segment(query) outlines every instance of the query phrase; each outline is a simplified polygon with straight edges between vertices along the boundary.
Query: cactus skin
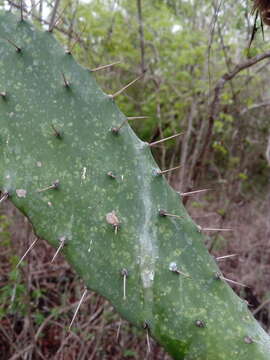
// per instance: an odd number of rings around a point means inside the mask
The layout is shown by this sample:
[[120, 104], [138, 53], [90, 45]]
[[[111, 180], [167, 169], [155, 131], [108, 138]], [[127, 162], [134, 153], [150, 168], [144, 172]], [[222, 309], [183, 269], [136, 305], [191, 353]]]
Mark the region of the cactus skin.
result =
[[[186, 212], [177, 194], [168, 185], [164, 177], [156, 175], [157, 165], [152, 157], [149, 145], [139, 140], [127, 124], [116, 135], [109, 129], [119, 126], [125, 118], [110, 97], [101, 91], [90, 71], [77, 65], [72, 56], [64, 51], [51, 34], [34, 29], [27, 21], [19, 21], [14, 15], [5, 12], [0, 14], [0, 91], [6, 94], [0, 98], [1, 151], [0, 156], [0, 186], [2, 193], [8, 191], [11, 201], [28, 217], [38, 237], [45, 239], [55, 247], [59, 247], [59, 239], [66, 238], [66, 244], [62, 250], [70, 264], [83, 279], [87, 287], [99, 293], [109, 300], [120, 314], [136, 326], [141, 327], [147, 324], [146, 331], [162, 345], [175, 359], [196, 360], [265, 360], [270, 358], [270, 341], [268, 336], [248, 311], [246, 303], [239, 298], [223, 280], [215, 278], [219, 269], [203, 244], [203, 236]], [[184, 217], [182, 219], [159, 215], [159, 209]], [[126, 286], [126, 300], [123, 299], [123, 269], [127, 269]], [[47, 190], [55, 181], [59, 181], [58, 186]], [[116, 216], [115, 224], [108, 215], [112, 213]], [[177, 273], [177, 268], [190, 277]], [[17, 51], [10, 41], [22, 50]]]

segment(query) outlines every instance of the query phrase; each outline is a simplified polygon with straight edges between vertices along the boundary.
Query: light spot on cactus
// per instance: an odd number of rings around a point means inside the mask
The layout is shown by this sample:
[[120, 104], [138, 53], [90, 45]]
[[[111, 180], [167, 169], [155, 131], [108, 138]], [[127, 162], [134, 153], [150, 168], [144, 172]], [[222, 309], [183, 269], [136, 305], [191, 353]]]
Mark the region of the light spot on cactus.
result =
[[91, 239], [90, 242], [89, 247], [87, 251], [89, 252], [87, 253], [90, 253], [92, 249], [93, 239]]
[[[150, 183], [148, 169], [145, 167], [143, 162], [139, 162], [139, 170], [138, 172], [141, 176], [141, 201], [143, 206], [144, 212], [141, 221], [142, 225], [139, 233], [140, 251], [140, 261], [141, 277], [144, 289], [148, 289], [152, 287], [155, 275], [155, 266], [156, 260], [158, 256], [157, 239], [157, 230], [155, 226], [149, 226], [155, 213], [154, 205], [155, 203], [152, 198], [151, 188]], [[153, 302], [153, 293], [148, 291], [149, 292], [145, 292], [145, 302]], [[140, 150], [136, 147], [139, 156]]]
[[251, 344], [255, 341], [249, 336], [247, 336], [244, 338], [244, 342], [247, 344]]
[[19, 198], [25, 198], [27, 193], [28, 192], [24, 189], [18, 189], [17, 188], [16, 193]]
[[37, 160], [37, 164], [36, 162], [37, 167], [42, 167], [42, 162], [38, 161]]
[[82, 172], [81, 179], [84, 180], [86, 179], [86, 174], [87, 168], [85, 167], [83, 167]]
[[19, 112], [23, 109], [22, 108], [20, 104], [18, 104], [15, 106], [15, 110], [18, 112]]
[[143, 269], [141, 276], [142, 275], [143, 284], [145, 288], [148, 288], [152, 286], [152, 283], [154, 279], [155, 274], [154, 270], [150, 270], [150, 265], [149, 268], [147, 268]]

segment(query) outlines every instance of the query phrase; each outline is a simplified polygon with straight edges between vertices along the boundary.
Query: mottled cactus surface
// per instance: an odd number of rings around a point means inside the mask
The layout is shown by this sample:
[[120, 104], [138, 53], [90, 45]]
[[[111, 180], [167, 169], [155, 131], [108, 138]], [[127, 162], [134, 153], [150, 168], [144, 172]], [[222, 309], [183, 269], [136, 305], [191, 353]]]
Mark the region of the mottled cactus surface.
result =
[[[176, 359], [203, 360], [253, 360], [270, 359], [270, 342], [268, 336], [248, 311], [246, 303], [236, 296], [227, 283], [217, 275], [219, 269], [203, 244], [203, 236], [196, 225], [186, 212], [177, 193], [171, 189], [163, 176], [158, 174], [158, 168], [151, 154], [151, 147], [137, 137], [127, 124], [117, 134], [110, 129], [119, 126], [125, 118], [116, 105], [113, 98], [104, 93], [96, 83], [93, 73], [77, 64], [72, 57], [57, 43], [52, 33], [39, 31], [26, 21], [22, 21], [9, 13], [0, 13], [0, 148], [0, 187], [3, 194], [8, 193], [10, 199], [30, 220], [38, 237], [45, 239], [56, 248], [64, 241], [63, 252], [66, 258], [83, 280], [88, 288], [96, 291], [110, 301], [122, 316], [157, 340]], [[124, 281], [126, 285], [125, 294], [123, 287]], [[179, 216], [170, 217], [167, 213]]]

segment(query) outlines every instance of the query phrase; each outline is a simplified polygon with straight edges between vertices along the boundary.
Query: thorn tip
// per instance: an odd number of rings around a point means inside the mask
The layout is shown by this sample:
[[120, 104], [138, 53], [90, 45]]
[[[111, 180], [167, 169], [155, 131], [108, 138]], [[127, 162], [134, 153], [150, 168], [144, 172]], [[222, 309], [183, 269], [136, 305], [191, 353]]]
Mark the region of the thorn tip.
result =
[[55, 253], [51, 261], [52, 264], [60, 251], [64, 246], [66, 242], [66, 240], [67, 240], [65, 236], [63, 236], [59, 238], [59, 240], [60, 244]]
[[185, 192], [185, 193], [178, 192], [182, 197], [189, 196], [200, 193], [212, 190], [210, 189], [204, 189], [200, 190], [197, 190], [189, 192]]
[[180, 168], [181, 166], [180, 164], [179, 166], [164, 170], [158, 170], [156, 171], [156, 175], [163, 175], [167, 173], [175, 170]]
[[120, 63], [120, 61], [118, 61], [107, 65], [103, 65], [95, 68], [94, 69], [90, 69], [91, 72], [95, 72], [101, 70], [109, 68]]
[[16, 268], [18, 268], [24, 259], [34, 246], [38, 240], [38, 239], [37, 237], [34, 241], [28, 248], [22, 257], [19, 261], [16, 266]]
[[216, 258], [217, 261], [224, 260], [229, 259], [227, 258], [231, 258], [239, 255], [237, 254], [232, 254], [228, 255], [217, 257]]
[[174, 135], [173, 135], [163, 139], [150, 143], [148, 143], [148, 147], [149, 146], [151, 147], [166, 141], [177, 137], [181, 135], [183, 135], [183, 133], [179, 133]]
[[87, 291], [86, 287], [81, 298], [74, 313], [74, 314], [68, 329], [70, 331], [76, 317], [80, 307], [87, 292]]
[[113, 99], [119, 95], [123, 92], [129, 87], [131, 86], [136, 82], [141, 79], [144, 75], [145, 74], [142, 74], [135, 79], [126, 85], [121, 89], [115, 93], [113, 94], [109, 94], [108, 97], [112, 99]]

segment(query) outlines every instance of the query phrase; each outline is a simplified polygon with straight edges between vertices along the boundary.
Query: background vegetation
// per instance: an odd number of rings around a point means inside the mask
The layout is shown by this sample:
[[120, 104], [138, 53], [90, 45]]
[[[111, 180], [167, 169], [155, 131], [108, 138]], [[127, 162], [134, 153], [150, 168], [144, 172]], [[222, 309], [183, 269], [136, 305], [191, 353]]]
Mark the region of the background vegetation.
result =
[[[233, 227], [233, 233], [219, 233], [206, 239], [206, 244], [213, 255], [238, 254], [220, 264], [227, 277], [246, 284], [247, 288], [234, 287], [238, 294], [249, 302], [251, 308], [266, 330], [270, 330], [270, 252], [269, 248], [270, 222], [269, 166], [266, 155], [269, 132], [269, 109], [270, 103], [269, 78], [270, 72], [269, 29], [264, 28], [264, 39], [259, 23], [255, 38], [248, 51], [254, 20], [251, 14], [252, 0], [232, 0], [95, 0], [89, 1], [61, 0], [57, 10], [54, 34], [82, 65], [91, 69], [118, 61], [117, 65], [95, 73], [97, 80], [106, 93], [113, 93], [145, 71], [143, 79], [123, 93], [116, 100], [121, 110], [128, 116], [148, 116], [149, 118], [132, 122], [133, 128], [142, 139], [150, 142], [183, 131], [183, 136], [165, 143], [156, 150], [155, 156], [162, 170], [181, 164], [181, 168], [168, 174], [168, 180], [176, 190], [182, 192], [204, 188], [212, 188], [210, 192], [184, 199], [186, 206], [197, 223], [204, 227]], [[32, 231], [26, 220], [9, 205], [1, 206], [0, 228], [0, 359], [142, 359], [148, 356], [145, 335], [120, 320], [110, 305], [98, 296], [89, 293], [76, 319], [72, 332], [67, 331], [75, 308], [83, 291], [83, 286], [60, 255], [54, 265], [50, 263], [54, 251], [40, 240], [20, 269], [16, 269], [16, 264], [34, 238]], [[25, 14], [40, 27], [47, 29], [55, 1], [23, 1]], [[166, 359], [163, 350], [153, 343], [149, 359]], [[0, 7], [17, 11], [20, 1], [0, 1]], [[252, 66], [245, 66], [249, 60]]]

